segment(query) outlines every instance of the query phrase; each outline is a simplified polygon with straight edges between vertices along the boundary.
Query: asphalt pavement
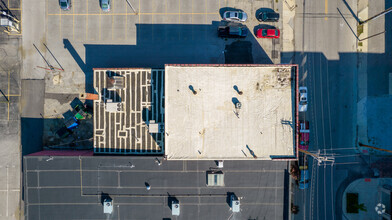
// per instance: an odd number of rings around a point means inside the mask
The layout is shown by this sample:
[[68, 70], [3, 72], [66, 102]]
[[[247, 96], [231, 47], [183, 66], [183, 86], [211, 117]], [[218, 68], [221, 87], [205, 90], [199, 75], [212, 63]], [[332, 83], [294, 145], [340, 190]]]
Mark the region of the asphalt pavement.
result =
[[[327, 162], [319, 166], [317, 161], [310, 157], [309, 170], [311, 177], [310, 187], [305, 190], [295, 189], [294, 203], [299, 206], [300, 212], [291, 218], [296, 219], [340, 219], [339, 212], [341, 208], [339, 189], [341, 185], [355, 168], [353, 166], [362, 165], [361, 158], [353, 156], [340, 157], [343, 155], [354, 154], [356, 133], [356, 104], [357, 56], [356, 52], [357, 38], [351, 31], [350, 27], [356, 30], [356, 21], [345, 4], [341, 1], [301, 1], [297, 3], [295, 23], [295, 60], [300, 66], [300, 86], [307, 86], [309, 103], [307, 112], [300, 115], [300, 120], [308, 120], [310, 124], [310, 144], [309, 151], [322, 155], [333, 156], [335, 163]], [[356, 1], [347, 1], [353, 11], [356, 11]]]

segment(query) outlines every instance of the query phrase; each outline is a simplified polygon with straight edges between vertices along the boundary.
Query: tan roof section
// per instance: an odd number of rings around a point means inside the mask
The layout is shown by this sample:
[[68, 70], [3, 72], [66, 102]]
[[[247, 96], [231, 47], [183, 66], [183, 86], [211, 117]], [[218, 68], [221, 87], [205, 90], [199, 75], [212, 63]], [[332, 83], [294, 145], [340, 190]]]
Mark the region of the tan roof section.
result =
[[[166, 65], [165, 70], [165, 153], [168, 160], [216, 159], [254, 159], [269, 160], [271, 155], [276, 156], [294, 156], [295, 134], [293, 129], [295, 122], [295, 115], [294, 110], [295, 102], [294, 93], [296, 83], [292, 81], [294, 74], [292, 66], [177, 66]], [[237, 102], [241, 103], [241, 109], [234, 107]], [[233, 88], [237, 86], [238, 92]]]

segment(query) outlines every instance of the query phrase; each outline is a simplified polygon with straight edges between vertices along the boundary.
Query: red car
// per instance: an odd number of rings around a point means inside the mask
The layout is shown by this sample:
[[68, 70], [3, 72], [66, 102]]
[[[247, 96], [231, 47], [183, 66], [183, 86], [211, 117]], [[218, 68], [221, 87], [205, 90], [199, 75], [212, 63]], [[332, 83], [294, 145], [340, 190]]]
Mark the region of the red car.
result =
[[299, 148], [303, 150], [308, 150], [309, 146], [309, 133], [301, 133], [300, 131], [299, 136], [300, 137], [299, 144]]
[[280, 36], [280, 31], [277, 29], [261, 29], [263, 28], [256, 30], [256, 37], [259, 38], [279, 38]]
[[299, 143], [299, 148], [303, 150], [308, 150], [309, 146], [309, 138], [310, 138], [309, 134], [310, 132], [309, 127], [309, 123], [308, 121], [304, 121], [300, 123]]

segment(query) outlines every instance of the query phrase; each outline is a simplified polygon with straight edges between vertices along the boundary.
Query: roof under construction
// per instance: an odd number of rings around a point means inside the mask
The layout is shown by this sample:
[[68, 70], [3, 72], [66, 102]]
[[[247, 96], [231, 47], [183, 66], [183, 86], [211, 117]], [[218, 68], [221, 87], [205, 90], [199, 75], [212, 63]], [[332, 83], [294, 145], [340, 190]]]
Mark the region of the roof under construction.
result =
[[295, 93], [296, 85], [294, 68], [290, 65], [251, 65], [247, 66], [205, 65], [166, 65], [165, 70], [165, 153], [168, 160], [181, 160], [204, 159], [211, 160], [228, 159], [270, 159], [274, 157], [286, 157], [295, 156]]
[[94, 69], [94, 87], [99, 95], [99, 99], [94, 101], [94, 153], [111, 154], [161, 154], [164, 152], [163, 115], [163, 87], [164, 77], [163, 70], [141, 69]]

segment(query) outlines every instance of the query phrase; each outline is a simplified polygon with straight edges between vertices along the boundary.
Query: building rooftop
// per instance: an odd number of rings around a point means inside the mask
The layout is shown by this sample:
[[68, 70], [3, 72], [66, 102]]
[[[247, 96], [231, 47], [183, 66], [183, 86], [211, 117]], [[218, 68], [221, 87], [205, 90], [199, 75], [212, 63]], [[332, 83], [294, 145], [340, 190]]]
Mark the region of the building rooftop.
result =
[[186, 66], [182, 65], [166, 65], [165, 70], [165, 153], [168, 160], [217, 159], [258, 159], [265, 160], [275, 156], [286, 157], [294, 157], [295, 141], [295, 91], [296, 85], [294, 68], [290, 65], [253, 65], [249, 66], [201, 65]]
[[[217, 165], [212, 161], [163, 161], [159, 167], [151, 157], [71, 156], [24, 156], [23, 171], [25, 219], [54, 219], [58, 220], [81, 219], [188, 219], [270, 219], [287, 219], [289, 207], [289, 177], [287, 171], [287, 162], [273, 161], [225, 161], [222, 170], [224, 174], [224, 186], [218, 186], [210, 187], [206, 185], [206, 172]], [[233, 194], [240, 199], [240, 212], [233, 212], [228, 201], [229, 194]], [[113, 212], [109, 214], [104, 213], [103, 201], [111, 198], [113, 206]], [[179, 203], [179, 216], [173, 215], [170, 204], [175, 198]], [[145, 182], [151, 186], [151, 190], [147, 190]]]
[[163, 70], [141, 69], [94, 69], [94, 88], [99, 95], [99, 99], [94, 101], [94, 153], [109, 154], [162, 154], [164, 150], [163, 146], [164, 142], [163, 127]]

